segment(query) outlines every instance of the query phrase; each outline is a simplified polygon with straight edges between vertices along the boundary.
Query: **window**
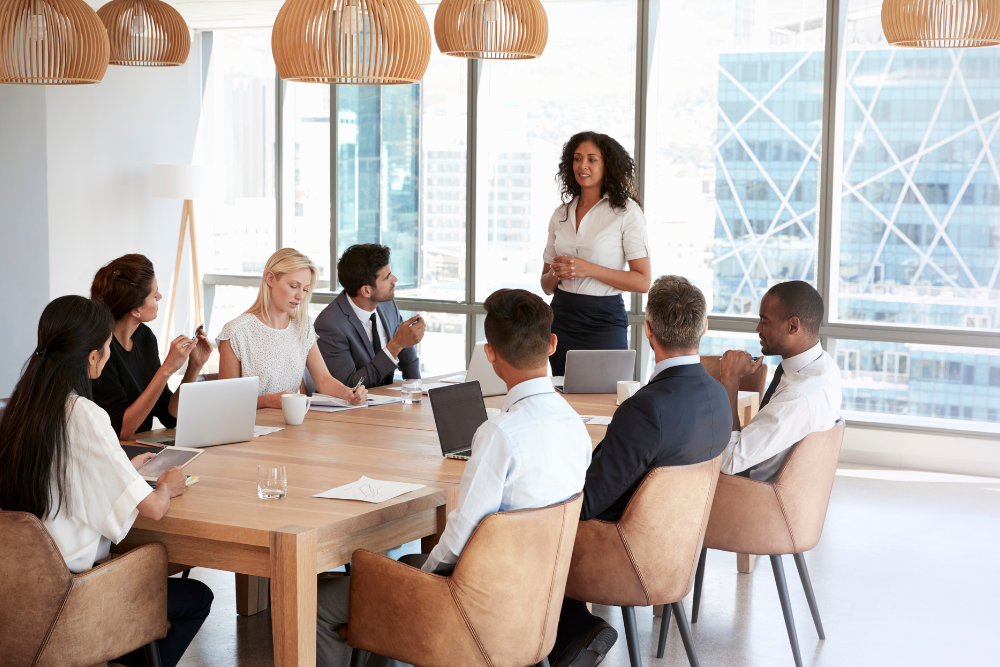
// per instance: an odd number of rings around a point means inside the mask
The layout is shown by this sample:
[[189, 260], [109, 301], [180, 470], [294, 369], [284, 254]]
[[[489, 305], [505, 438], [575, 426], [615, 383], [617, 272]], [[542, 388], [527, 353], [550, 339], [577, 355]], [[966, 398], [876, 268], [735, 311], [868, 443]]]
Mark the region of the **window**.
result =
[[[460, 314], [427, 312], [422, 314], [426, 321], [425, 336], [417, 346], [417, 354], [420, 362], [421, 377], [428, 377], [450, 373], [460, 372], [466, 369], [465, 352], [465, 335], [466, 317]], [[400, 311], [404, 321], [417, 314], [417, 311]], [[397, 370], [397, 378], [401, 378], [401, 374]]]
[[1000, 285], [996, 276], [1000, 251], [990, 243], [1000, 225], [1000, 200], [994, 155], [1000, 150], [1000, 138], [992, 134], [994, 113], [1000, 108], [1000, 82], [981, 74], [1000, 64], [1000, 53], [986, 49], [895, 49], [887, 47], [881, 34], [877, 0], [849, 0], [845, 79], [838, 102], [843, 105], [843, 126], [836, 129], [843, 148], [841, 217], [833, 222], [840, 249], [839, 262], [834, 262], [830, 315], [842, 321], [881, 321], [930, 327], [993, 328], [1000, 326]]
[[275, 113], [274, 90], [276, 75], [270, 48], [271, 29], [215, 31], [205, 84], [204, 98], [195, 153], [197, 162], [224, 168], [224, 178], [217, 197], [198, 202], [197, 218], [200, 225], [204, 222], [211, 231], [209, 246], [200, 253], [207, 258], [205, 266], [220, 274], [260, 274], [268, 257], [275, 251]]
[[647, 122], [646, 209], [654, 275], [669, 273], [686, 275], [703, 290], [713, 313], [754, 315], [761, 296], [772, 283], [796, 278], [814, 282], [823, 64], [825, 2], [818, 0], [800, 0], [780, 5], [763, 5], [743, 0], [711, 0], [705, 3], [659, 3], [658, 18], [651, 18], [649, 29], [652, 52]]
[[[550, 35], [542, 59], [513, 61], [481, 61], [477, 182], [477, 301], [481, 301], [500, 287], [519, 287], [541, 294], [540, 277], [549, 221], [560, 200], [554, 181], [563, 144], [576, 132], [590, 129], [610, 135], [632, 153], [634, 144], [636, 2], [632, 0], [573, 0], [545, 3]], [[581, 35], [594, 34], [595, 26], [600, 26], [597, 41], [585, 49], [581, 44]]]

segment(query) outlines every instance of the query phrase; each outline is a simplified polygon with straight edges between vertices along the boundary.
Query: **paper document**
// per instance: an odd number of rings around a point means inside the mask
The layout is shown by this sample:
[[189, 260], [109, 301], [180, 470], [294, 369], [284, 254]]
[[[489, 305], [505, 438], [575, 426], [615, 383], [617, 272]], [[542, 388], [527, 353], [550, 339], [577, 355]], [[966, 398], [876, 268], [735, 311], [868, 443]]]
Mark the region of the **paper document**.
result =
[[[442, 387], [449, 386], [449, 383], [443, 382], [430, 382], [422, 385], [422, 392], [425, 396], [430, 389], [434, 389]], [[401, 392], [401, 387], [397, 386], [393, 387], [385, 387], [386, 390], [397, 392]]]
[[255, 425], [254, 430], [253, 437], [258, 437], [264, 435], [266, 435], [283, 430], [284, 430], [284, 427], [272, 427], [257, 425]]
[[375, 480], [362, 476], [358, 481], [328, 490], [312, 497], [333, 499], [356, 500], [372, 503], [379, 503], [424, 487], [426, 485], [389, 481]]
[[466, 381], [466, 373], [459, 374], [447, 377], [441, 379], [440, 382], [445, 383], [462, 383]]
[[376, 395], [369, 394], [366, 404], [362, 405], [351, 405], [345, 400], [320, 394], [313, 394], [310, 410], [328, 413], [388, 404], [401, 402], [401, 397]]
[[612, 418], [611, 416], [595, 416], [581, 415], [581, 419], [585, 425], [610, 425]]

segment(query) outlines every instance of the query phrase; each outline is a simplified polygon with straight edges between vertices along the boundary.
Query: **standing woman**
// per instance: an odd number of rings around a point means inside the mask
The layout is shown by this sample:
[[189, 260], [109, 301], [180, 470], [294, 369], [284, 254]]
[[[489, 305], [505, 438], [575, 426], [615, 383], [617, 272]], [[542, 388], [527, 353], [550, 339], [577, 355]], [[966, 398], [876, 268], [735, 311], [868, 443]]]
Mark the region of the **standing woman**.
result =
[[281, 408], [281, 394], [298, 393], [304, 386], [304, 370], [308, 369], [318, 392], [345, 400], [356, 405], [365, 404], [368, 392], [362, 384], [355, 390], [344, 385], [331, 375], [316, 344], [317, 338], [312, 319], [308, 314], [310, 297], [317, 279], [317, 268], [307, 256], [292, 248], [285, 248], [274, 253], [266, 263], [257, 299], [250, 309], [224, 326], [217, 339], [220, 355], [220, 379], [257, 376], [260, 380], [257, 408]]
[[552, 329], [558, 339], [556, 352], [550, 357], [553, 375], [565, 375], [565, 357], [568, 350], [627, 350], [627, 317], [622, 292], [647, 293], [651, 282], [651, 269], [645, 221], [638, 198], [634, 162], [625, 149], [610, 136], [593, 132], [582, 132], [573, 136], [564, 146], [558, 174], [563, 202], [550, 219], [541, 285], [546, 294], [554, 294], [551, 304], [554, 314]]
[[94, 399], [110, 416], [112, 426], [121, 440], [131, 439], [134, 433], [151, 430], [154, 415], [168, 429], [176, 426], [179, 393], [173, 393], [167, 386], [168, 378], [188, 362], [182, 383], [194, 382], [213, 350], [204, 332], [199, 331], [194, 339], [181, 335], [171, 342], [166, 359], [160, 364], [157, 340], [151, 329], [145, 323], [157, 318], [160, 295], [152, 263], [142, 254], [129, 254], [114, 260], [99, 270], [92, 283], [91, 297], [109, 308], [114, 319], [114, 334], [111, 342], [110, 357], [100, 377], [94, 383]]
[[[99, 377], [111, 354], [113, 318], [101, 304], [77, 295], [56, 298], [43, 310], [38, 327], [38, 344], [15, 388], [0, 425], [0, 508], [31, 513], [42, 521], [71, 572], [83, 573], [108, 556], [111, 542], [120, 543], [139, 515], [158, 521], [168, 512], [172, 498], [185, 493], [185, 476], [177, 466], [161, 475], [154, 491], [136, 470], [153, 455], [148, 453], [129, 461], [113, 430], [107, 413], [90, 400], [92, 380]], [[175, 666], [209, 613], [214, 595], [204, 583], [191, 579], [167, 579], [167, 616], [171, 626], [159, 646], [164, 667]], [[145, 666], [144, 651], [140, 649], [114, 660], [108, 665]], [[108, 590], [104, 604], [114, 604], [116, 591]]]

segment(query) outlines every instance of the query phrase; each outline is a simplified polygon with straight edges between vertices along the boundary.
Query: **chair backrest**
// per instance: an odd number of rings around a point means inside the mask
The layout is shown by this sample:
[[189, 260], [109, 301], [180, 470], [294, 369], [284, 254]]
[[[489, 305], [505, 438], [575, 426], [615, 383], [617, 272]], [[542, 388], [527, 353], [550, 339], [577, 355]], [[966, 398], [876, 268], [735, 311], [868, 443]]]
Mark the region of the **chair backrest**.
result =
[[32, 666], [49, 635], [62, 607], [72, 588], [73, 576], [50, 535], [38, 518], [26, 512], [0, 511], [0, 629], [0, 655], [4, 664]]
[[[762, 401], [766, 388], [767, 372], [768, 368], [767, 364], [762, 364], [760, 368], [754, 374], [745, 377], [741, 379], [738, 389], [740, 391], [757, 391]], [[701, 361], [707, 372], [711, 377], [721, 382], [721, 356], [701, 356]]]
[[486, 517], [479, 525], [464, 549], [450, 579], [452, 591], [490, 663], [494, 665], [532, 665], [541, 661], [553, 646], [582, 504], [582, 492], [562, 503], [542, 508], [495, 513]]
[[796, 554], [814, 548], [820, 539], [828, 508], [845, 430], [845, 423], [841, 419], [834, 427], [826, 431], [811, 433], [795, 445], [772, 483], [789, 531]]

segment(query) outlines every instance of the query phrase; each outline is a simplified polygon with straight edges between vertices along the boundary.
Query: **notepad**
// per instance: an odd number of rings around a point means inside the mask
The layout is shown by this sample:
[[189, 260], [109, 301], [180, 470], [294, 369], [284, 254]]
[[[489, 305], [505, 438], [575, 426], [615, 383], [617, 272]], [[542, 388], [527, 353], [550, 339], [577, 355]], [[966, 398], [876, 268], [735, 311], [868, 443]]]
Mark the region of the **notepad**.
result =
[[358, 481], [328, 490], [312, 497], [349, 500], [358, 500], [371, 503], [379, 503], [421, 488], [427, 485], [390, 481], [375, 480], [362, 476]]
[[581, 419], [585, 425], [608, 425], [611, 423], [612, 417], [608, 416], [595, 416], [581, 415]]

